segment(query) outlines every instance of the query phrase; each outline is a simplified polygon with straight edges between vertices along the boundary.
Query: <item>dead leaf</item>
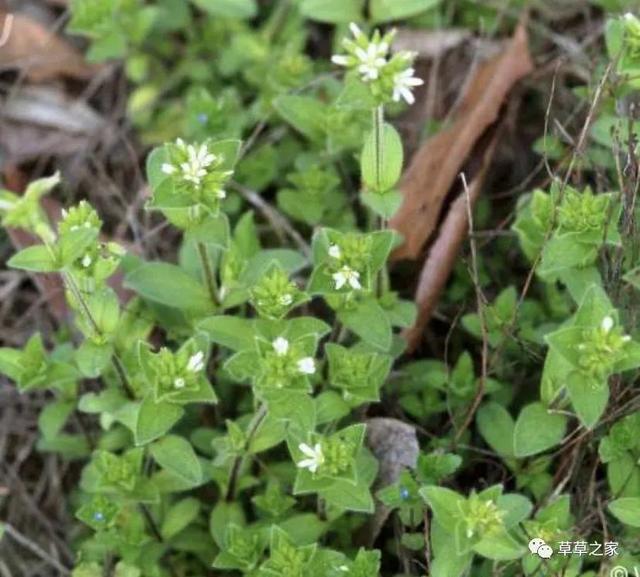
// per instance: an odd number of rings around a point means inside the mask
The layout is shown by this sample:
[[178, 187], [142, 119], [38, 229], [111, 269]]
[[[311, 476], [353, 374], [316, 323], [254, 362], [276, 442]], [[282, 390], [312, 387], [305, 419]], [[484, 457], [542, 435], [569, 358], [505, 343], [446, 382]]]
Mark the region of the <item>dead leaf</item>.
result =
[[466, 29], [427, 30], [419, 29], [400, 28], [394, 38], [393, 47], [393, 51], [406, 51], [415, 52], [419, 58], [434, 59], [455, 48], [467, 40], [471, 38], [471, 32]]
[[468, 83], [452, 124], [425, 143], [414, 156], [402, 179], [401, 186], [404, 197], [402, 205], [390, 222], [390, 226], [398, 231], [404, 238], [404, 243], [394, 252], [393, 259], [417, 258], [434, 232], [445, 200], [466, 161], [469, 157], [477, 141], [498, 118], [500, 110], [513, 86], [533, 69], [528, 47], [528, 39], [525, 27], [521, 24], [501, 54], [491, 60], [480, 64]]
[[17, 164], [52, 156], [60, 157], [94, 149], [98, 142], [108, 145], [115, 134], [103, 117], [98, 114], [84, 101], [70, 99], [56, 86], [39, 85], [18, 87], [0, 102], [0, 145], [6, 162]]
[[430, 248], [421, 272], [414, 299], [418, 309], [418, 313], [414, 326], [404, 331], [403, 336], [407, 342], [407, 349], [410, 353], [416, 348], [420, 341], [425, 327], [430, 319], [451, 272], [455, 265], [461, 247], [468, 233], [469, 226], [467, 202], [473, 207], [480, 193], [487, 170], [491, 163], [497, 139], [495, 134], [482, 157], [482, 164], [468, 188], [469, 199], [463, 191], [451, 205], [444, 220], [439, 229], [438, 236]]
[[[81, 54], [67, 41], [46, 29], [42, 24], [21, 14], [13, 14], [12, 29], [0, 51], [0, 68], [16, 68], [24, 71], [28, 78], [35, 82], [39, 82], [63, 76], [84, 80], [91, 78], [98, 68], [87, 63]], [[4, 22], [10, 16], [9, 12], [0, 9], [0, 21]]]

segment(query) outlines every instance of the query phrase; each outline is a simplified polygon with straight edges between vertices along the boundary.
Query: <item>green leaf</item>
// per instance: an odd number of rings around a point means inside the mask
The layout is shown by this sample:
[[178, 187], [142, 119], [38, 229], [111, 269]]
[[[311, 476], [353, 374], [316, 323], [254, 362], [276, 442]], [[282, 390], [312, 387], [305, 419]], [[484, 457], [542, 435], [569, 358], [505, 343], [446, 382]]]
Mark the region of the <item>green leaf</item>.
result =
[[372, 0], [369, 7], [372, 23], [380, 23], [399, 20], [411, 17], [431, 9], [439, 5], [442, 0]]
[[58, 400], [47, 405], [40, 413], [38, 419], [38, 426], [42, 436], [46, 439], [54, 438], [61, 430], [70, 415], [74, 411], [75, 403], [72, 401], [62, 401]]
[[242, 507], [238, 502], [233, 502], [219, 501], [213, 509], [211, 513], [209, 524], [210, 532], [216, 544], [223, 550], [225, 546], [224, 540], [225, 530], [231, 525], [237, 525], [242, 527], [246, 524], [245, 517]]
[[209, 216], [203, 221], [195, 225], [188, 228], [186, 234], [187, 241], [200, 242], [209, 245], [225, 249], [228, 247], [230, 238], [230, 230], [228, 218], [222, 213], [216, 216]]
[[443, 487], [433, 486], [425, 486], [419, 490], [420, 495], [431, 508], [437, 521], [444, 527], [453, 529], [457, 519], [461, 517], [461, 506], [464, 501], [464, 497], [452, 490]]
[[181, 437], [173, 435], [168, 435], [150, 446], [150, 450], [153, 457], [159, 465], [192, 484], [198, 484], [202, 478], [202, 469], [198, 458], [194, 451], [192, 446], [188, 441]]
[[514, 442], [514, 452], [517, 457], [524, 457], [538, 454], [558, 444], [564, 436], [566, 428], [566, 416], [559, 414], [552, 414], [540, 403], [532, 403], [523, 408], [516, 422], [513, 436]]
[[498, 560], [506, 560], [517, 559], [521, 557], [525, 551], [524, 546], [519, 543], [505, 530], [502, 530], [497, 533], [486, 537], [473, 547], [474, 551], [489, 559]]
[[0, 348], [0, 373], [5, 375], [14, 381], [19, 381], [23, 369], [22, 362], [22, 354], [19, 350], [11, 348]]
[[605, 410], [609, 399], [609, 385], [605, 382], [596, 382], [589, 378], [586, 374], [576, 371], [569, 373], [567, 381], [567, 390], [571, 399], [572, 405], [582, 424], [586, 427], [590, 429], [595, 426]]
[[340, 395], [333, 391], [326, 391], [315, 397], [316, 411], [316, 424], [320, 425], [339, 420], [349, 414], [350, 410], [349, 405], [344, 401]]
[[392, 189], [382, 193], [372, 192], [364, 192], [361, 196], [362, 201], [378, 215], [388, 220], [396, 213], [403, 201], [403, 195], [398, 191]]
[[135, 442], [138, 446], [146, 444], [166, 434], [181, 417], [185, 411], [179, 406], [164, 402], [155, 403], [151, 397], [147, 397], [142, 402], [139, 407], [137, 414], [135, 428]]
[[273, 105], [282, 118], [294, 128], [312, 141], [317, 142], [321, 142], [325, 137], [326, 111], [326, 105], [317, 99], [308, 96], [288, 95], [282, 95], [275, 99]]
[[132, 289], [146, 299], [171, 307], [183, 310], [198, 311], [205, 311], [211, 309], [212, 305], [208, 293], [204, 286], [187, 273], [180, 267], [166, 263], [156, 262], [150, 262], [136, 268], [125, 277], [125, 286]]
[[50, 249], [43, 245], [35, 245], [21, 250], [10, 258], [7, 264], [8, 267], [35, 272], [52, 272], [60, 269]]
[[[392, 125], [384, 123], [380, 140], [374, 129], [366, 138], [362, 153], [361, 162], [362, 180], [369, 191], [381, 194], [391, 190], [397, 183], [401, 174], [403, 162], [403, 150], [401, 138], [398, 133]], [[382, 156], [378, 158], [379, 151]]]
[[287, 249], [267, 249], [259, 252], [252, 257], [248, 262], [245, 270], [240, 281], [249, 286], [256, 284], [260, 279], [274, 264], [278, 265], [288, 273], [294, 273], [300, 270], [306, 265], [306, 260], [304, 256], [295, 250]]
[[235, 351], [255, 348], [255, 331], [251, 320], [238, 317], [221, 315], [221, 316], [208, 317], [198, 324], [198, 328], [206, 333], [211, 341], [224, 346]]
[[634, 527], [640, 527], [640, 498], [635, 497], [617, 499], [609, 503], [608, 507], [612, 514], [622, 522], [627, 525]]
[[300, 7], [301, 14], [309, 19], [332, 24], [356, 22], [362, 20], [362, 12], [364, 5], [364, 0], [302, 0]]
[[390, 321], [382, 308], [374, 299], [365, 299], [360, 302], [352, 309], [347, 309], [341, 310], [338, 314], [340, 321], [364, 341], [383, 351], [388, 351], [392, 343], [392, 331]]
[[250, 19], [257, 15], [257, 5], [256, 0], [191, 0], [195, 5], [210, 14], [215, 16], [238, 19]]
[[83, 228], [85, 227], [66, 232], [59, 239], [57, 247], [60, 264], [64, 266], [70, 266], [78, 259], [85, 255], [87, 250], [96, 242], [98, 235], [98, 228]]
[[179, 533], [193, 522], [199, 514], [200, 508], [200, 503], [198, 499], [194, 498], [187, 498], [180, 501], [171, 507], [166, 514], [161, 529], [161, 534], [164, 539], [170, 539]]
[[83, 376], [90, 378], [97, 378], [103, 373], [110, 363], [113, 353], [113, 346], [109, 343], [97, 344], [90, 340], [85, 340], [76, 351], [76, 362]]
[[525, 496], [518, 494], [504, 494], [499, 497], [497, 501], [498, 508], [504, 512], [503, 520], [504, 526], [508, 529], [515, 526], [527, 518], [530, 514], [533, 507], [531, 502]]
[[479, 432], [492, 449], [502, 456], [511, 457], [514, 455], [514, 421], [510, 414], [503, 406], [496, 402], [490, 402], [479, 408], [476, 419]]

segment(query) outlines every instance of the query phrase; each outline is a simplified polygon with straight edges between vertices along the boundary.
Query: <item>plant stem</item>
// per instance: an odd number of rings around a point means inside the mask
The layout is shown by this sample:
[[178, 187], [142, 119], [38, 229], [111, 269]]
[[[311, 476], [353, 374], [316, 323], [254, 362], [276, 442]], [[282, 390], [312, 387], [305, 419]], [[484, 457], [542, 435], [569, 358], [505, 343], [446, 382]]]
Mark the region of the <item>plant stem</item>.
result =
[[219, 304], [218, 292], [216, 279], [211, 264], [207, 248], [205, 244], [201, 242], [197, 242], [197, 247], [206, 284], [212, 303], [217, 307]]
[[[382, 174], [384, 167], [384, 158], [385, 154], [384, 147], [384, 106], [380, 105], [373, 109], [373, 125], [375, 145], [376, 188], [377, 193], [386, 192], [382, 190]], [[376, 295], [381, 296], [389, 290], [389, 278], [386, 263], [383, 268], [378, 273], [376, 281]], [[385, 230], [387, 227], [387, 223], [385, 219], [381, 217], [378, 219], [374, 219], [371, 229]]]
[[373, 124], [375, 147], [376, 186], [377, 188], [377, 192], [381, 192], [382, 172], [384, 164], [384, 141], [383, 137], [384, 117], [384, 107], [380, 105], [373, 109]]
[[[243, 450], [243, 453], [249, 450], [251, 443], [261, 424], [264, 420], [267, 414], [267, 408], [265, 404], [262, 404], [254, 416], [250, 424], [247, 432], [247, 436]], [[235, 493], [238, 479], [244, 458], [242, 453], [235, 458], [231, 469], [225, 501], [230, 502], [235, 498]]]
[[[104, 336], [97, 322], [93, 316], [89, 307], [74, 279], [71, 274], [62, 272], [63, 281], [74, 297], [80, 306], [82, 312], [96, 335], [100, 337]], [[112, 363], [115, 371], [118, 376], [121, 385], [128, 399], [133, 400], [135, 395], [129, 383], [124, 365], [118, 354], [114, 351], [111, 358]]]

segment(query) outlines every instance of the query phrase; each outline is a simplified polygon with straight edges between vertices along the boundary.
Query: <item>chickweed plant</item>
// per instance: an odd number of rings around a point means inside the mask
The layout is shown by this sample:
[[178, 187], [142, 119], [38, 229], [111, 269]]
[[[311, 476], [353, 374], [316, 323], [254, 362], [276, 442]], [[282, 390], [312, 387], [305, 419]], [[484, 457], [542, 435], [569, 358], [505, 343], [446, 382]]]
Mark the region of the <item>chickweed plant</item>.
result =
[[[86, 200], [66, 208], [58, 222], [50, 222], [39, 201], [61, 183], [58, 174], [31, 183], [23, 195], [0, 192], [1, 225], [31, 232], [40, 241], [12, 256], [9, 267], [61, 278], [72, 327], [51, 340], [35, 333], [22, 349], [0, 348], [0, 369], [23, 391], [48, 390], [51, 400], [40, 416], [40, 449], [78, 463], [82, 470], [71, 500], [77, 522], [74, 577], [145, 577], [217, 575], [316, 577], [551, 575], [594, 577], [600, 564], [636, 565], [640, 506], [640, 419], [632, 392], [640, 365], [640, 345], [627, 312], [638, 280], [638, 248], [630, 218], [637, 209], [617, 155], [609, 153], [633, 121], [620, 115], [616, 103], [637, 89], [640, 66], [640, 22], [633, 14], [611, 19], [606, 36], [610, 59], [591, 149], [604, 171], [620, 175], [619, 190], [599, 194], [560, 178], [521, 199], [513, 228], [523, 259], [530, 263], [536, 300], [509, 286], [483, 308], [461, 318], [463, 330], [488, 347], [491, 372], [479, 378], [470, 352], [461, 352], [450, 368], [438, 359], [406, 361], [400, 330], [413, 325], [416, 307], [393, 290], [388, 267], [389, 255], [403, 240], [386, 225], [401, 203], [402, 140], [386, 116], [412, 104], [422, 80], [416, 76], [413, 53], [393, 50], [394, 33], [350, 23], [331, 60], [334, 65], [320, 92], [299, 92], [314, 70], [293, 30], [285, 33], [288, 43], [274, 45], [287, 81], [261, 77], [259, 56], [246, 67], [241, 54], [258, 54], [288, 22], [276, 11], [258, 37], [238, 23], [227, 75], [244, 66], [246, 84], [265, 83], [247, 118], [267, 108], [296, 132], [282, 147], [294, 159], [286, 165], [272, 147], [252, 151], [237, 138], [246, 126], [233, 123], [238, 102], [233, 87], [218, 96], [190, 87], [188, 128], [151, 150], [146, 165], [150, 194], [146, 207], [182, 233], [177, 262], [146, 261], [101, 234], [101, 217]], [[91, 37], [94, 59], [120, 56], [134, 44], [127, 72], [142, 81], [150, 63], [135, 52], [160, 10], [131, 1], [75, 1], [71, 29]], [[578, 438], [580, 454], [598, 454], [603, 475], [597, 487], [607, 541], [616, 541], [615, 556], [558, 555], [557, 543], [606, 539], [579, 521], [556, 457]], [[367, 409], [391, 397], [407, 420], [432, 430], [448, 419], [455, 425], [423, 441], [415, 464], [381, 485], [381, 465], [367, 441]], [[277, 195], [278, 208], [299, 227], [279, 237], [262, 231], [239, 193], [270, 183], [270, 166], [287, 171]], [[473, 490], [453, 490], [476, 454], [468, 448], [473, 442], [501, 462], [503, 483], [475, 479]], [[512, 384], [523, 355], [522, 343], [540, 353], [531, 371], [539, 376], [539, 393], [516, 401]], [[351, 162], [359, 159], [360, 193], [356, 202], [344, 195], [340, 161]], [[383, 509], [393, 516], [373, 549], [361, 537]], [[197, 3], [251, 16], [252, 1]], [[148, 141], [158, 140], [168, 122], [146, 119]], [[527, 544], [536, 537], [555, 549], [554, 555], [533, 554]], [[482, 378], [484, 396], [471, 424], [467, 418]], [[400, 17], [411, 13], [410, 1], [399, 1]], [[221, 114], [202, 118], [204, 104]], [[308, 16], [321, 2], [303, 2]], [[371, 2], [384, 23], [383, 2]], [[215, 21], [207, 34], [224, 36]], [[123, 273], [125, 291], [118, 289], [117, 273]], [[139, 116], [143, 111], [136, 99], [130, 104]]]

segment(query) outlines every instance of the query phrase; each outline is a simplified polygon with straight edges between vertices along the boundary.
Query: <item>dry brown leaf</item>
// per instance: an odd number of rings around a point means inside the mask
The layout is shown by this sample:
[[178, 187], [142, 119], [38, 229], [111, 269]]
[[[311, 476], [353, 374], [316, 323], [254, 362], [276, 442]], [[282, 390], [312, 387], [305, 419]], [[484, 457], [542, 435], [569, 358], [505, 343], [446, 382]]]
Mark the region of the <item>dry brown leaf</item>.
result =
[[[80, 53], [70, 44], [65, 40], [49, 31], [41, 24], [21, 14], [14, 14], [12, 28], [6, 42], [0, 49], [0, 68], [17, 68], [23, 70], [32, 81], [39, 82], [63, 76], [84, 80], [91, 78], [96, 71], [96, 67], [88, 64]], [[0, 21], [4, 22], [9, 15], [7, 11], [0, 9]]]
[[394, 38], [393, 47], [394, 51], [408, 51], [415, 52], [419, 58], [435, 59], [471, 38], [471, 32], [466, 29], [461, 29], [427, 30], [422, 29], [400, 28]]
[[393, 254], [394, 259], [410, 258], [416, 259], [435, 230], [445, 199], [480, 137], [495, 123], [507, 96], [517, 81], [532, 71], [533, 67], [528, 48], [528, 38], [524, 25], [520, 25], [502, 53], [494, 58], [480, 65], [468, 84], [452, 124], [426, 142], [414, 156], [402, 179], [401, 186], [404, 197], [402, 205], [390, 222], [391, 226], [404, 236], [404, 242]]
[[495, 134], [482, 157], [482, 164], [468, 188], [468, 199], [464, 192], [457, 197], [450, 207], [444, 220], [439, 229], [438, 236], [430, 248], [421, 272], [414, 299], [418, 309], [418, 314], [414, 325], [403, 333], [409, 351], [413, 351], [419, 343], [424, 329], [430, 318], [438, 302], [439, 298], [454, 267], [461, 247], [468, 233], [469, 225], [467, 204], [474, 205], [480, 193], [487, 170], [491, 163], [497, 139]]

